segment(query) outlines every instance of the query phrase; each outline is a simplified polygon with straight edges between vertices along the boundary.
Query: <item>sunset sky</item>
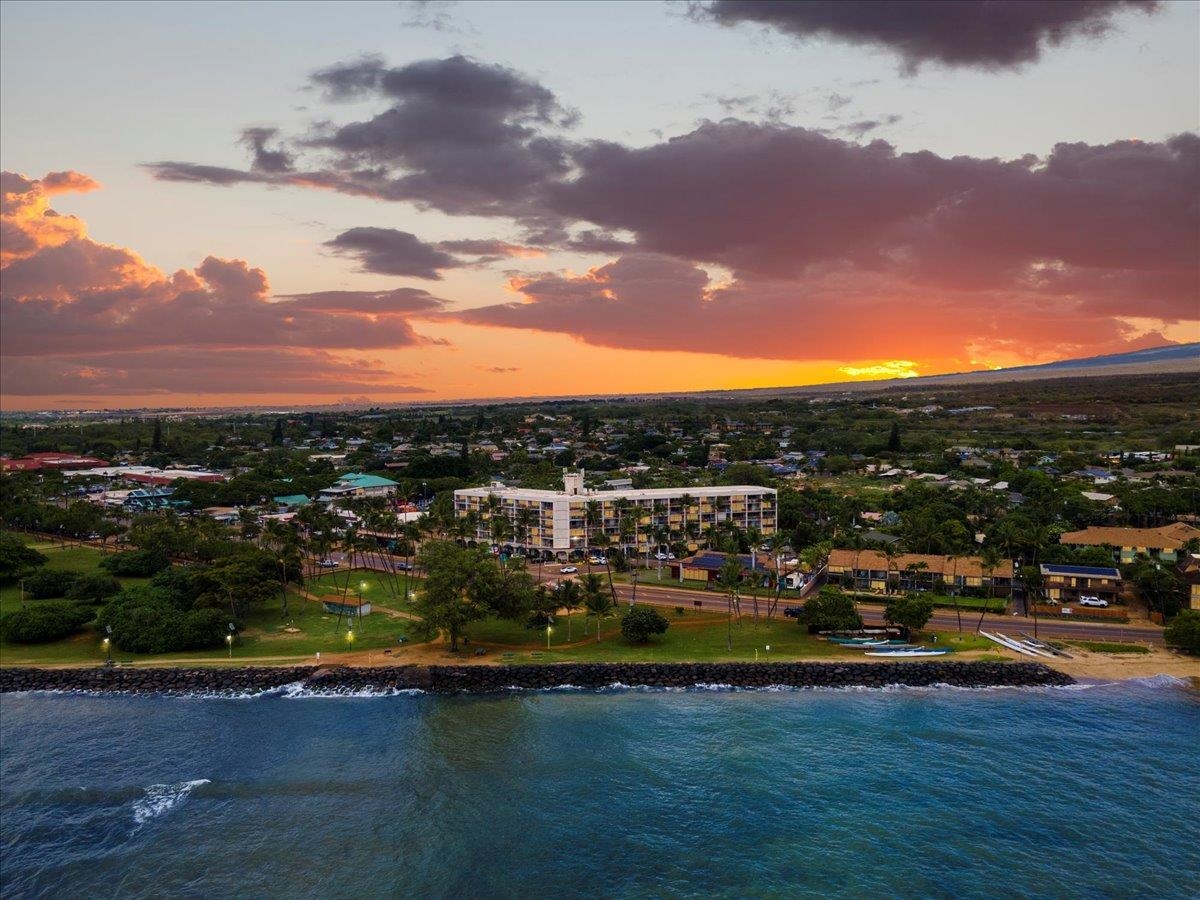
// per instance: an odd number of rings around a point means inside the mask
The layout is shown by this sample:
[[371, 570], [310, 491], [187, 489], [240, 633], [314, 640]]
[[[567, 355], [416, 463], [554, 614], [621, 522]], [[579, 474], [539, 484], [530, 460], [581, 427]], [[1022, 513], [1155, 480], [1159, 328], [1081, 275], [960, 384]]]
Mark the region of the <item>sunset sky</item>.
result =
[[0, 404], [4, 409], [318, 403], [671, 391], [818, 383], [1008, 366], [1200, 339], [1200, 4], [1113, 2], [546, 3], [8, 3], [0, 14], [0, 155], [4, 167], [0, 315]]

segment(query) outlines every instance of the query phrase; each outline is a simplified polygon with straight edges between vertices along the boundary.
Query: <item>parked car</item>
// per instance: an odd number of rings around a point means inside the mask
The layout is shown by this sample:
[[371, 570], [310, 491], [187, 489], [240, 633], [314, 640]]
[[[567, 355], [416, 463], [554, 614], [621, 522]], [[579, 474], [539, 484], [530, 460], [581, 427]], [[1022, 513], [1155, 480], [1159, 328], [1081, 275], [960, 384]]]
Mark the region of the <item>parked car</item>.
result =
[[602, 556], [591, 556], [588, 560], [590, 564], [595, 565], [604, 565], [606, 562], [606, 558]]
[[327, 558], [318, 561], [317, 565], [322, 568], [335, 568], [339, 566], [339, 561]]
[[560, 571], [561, 574], [573, 574], [578, 572], [578, 568], [573, 565], [569, 565], [561, 568]]
[[1110, 605], [1108, 601], [1095, 596], [1081, 596], [1078, 601], [1079, 605], [1083, 606], [1103, 608], [1106, 608]]
[[660, 561], [669, 560], [674, 560], [676, 556], [672, 553], [659, 552], [655, 554], [655, 559]]
[[795, 618], [799, 618], [803, 611], [802, 607], [791, 606], [789, 607], [785, 607], [783, 613], [785, 617]]

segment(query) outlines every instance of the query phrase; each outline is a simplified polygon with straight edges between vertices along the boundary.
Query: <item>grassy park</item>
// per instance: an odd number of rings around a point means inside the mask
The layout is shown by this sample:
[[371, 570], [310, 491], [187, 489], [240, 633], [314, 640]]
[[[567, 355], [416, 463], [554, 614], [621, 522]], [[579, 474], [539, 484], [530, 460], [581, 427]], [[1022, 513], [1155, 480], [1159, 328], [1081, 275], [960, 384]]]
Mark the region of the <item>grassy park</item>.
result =
[[[490, 616], [467, 624], [460, 658], [472, 657], [482, 647], [487, 662], [512, 663], [581, 661], [702, 661], [791, 660], [804, 658], [859, 659], [862, 651], [840, 647], [812, 636], [791, 618], [755, 619], [746, 611], [730, 625], [725, 613], [659, 607], [670, 624], [666, 633], [640, 645], [628, 642], [620, 633], [622, 606], [599, 622], [600, 640], [596, 640], [597, 619], [578, 609], [569, 618], [560, 611], [550, 629], [527, 629], [521, 622]], [[332, 660], [345, 653], [388, 650], [401, 662], [418, 643], [411, 639], [414, 615], [412, 599], [404, 597], [404, 578], [366, 570], [333, 571], [308, 580], [302, 591], [289, 587], [287, 616], [280, 596], [255, 607], [246, 615], [232, 647], [163, 654], [136, 654], [113, 649], [113, 658], [119, 662], [148, 664], [172, 662], [227, 664], [313, 660], [318, 652]], [[0, 643], [0, 665], [75, 665], [101, 662], [106, 657], [100, 634], [90, 625], [64, 639], [38, 644]], [[97, 573], [104, 553], [89, 547], [29, 542], [48, 557], [45, 569]], [[316, 598], [342, 594], [354, 601], [360, 596], [375, 610], [360, 621], [327, 613]], [[974, 635], [943, 632], [936, 635], [937, 644], [965, 651], [987, 649], [990, 643]], [[0, 588], [0, 614], [17, 609], [22, 604], [20, 584], [12, 583]], [[424, 646], [426, 662], [430, 653], [447, 662], [454, 658], [440, 639]], [[125, 587], [147, 582], [142, 578], [121, 578]], [[409, 592], [420, 589], [421, 580], [409, 577]]]

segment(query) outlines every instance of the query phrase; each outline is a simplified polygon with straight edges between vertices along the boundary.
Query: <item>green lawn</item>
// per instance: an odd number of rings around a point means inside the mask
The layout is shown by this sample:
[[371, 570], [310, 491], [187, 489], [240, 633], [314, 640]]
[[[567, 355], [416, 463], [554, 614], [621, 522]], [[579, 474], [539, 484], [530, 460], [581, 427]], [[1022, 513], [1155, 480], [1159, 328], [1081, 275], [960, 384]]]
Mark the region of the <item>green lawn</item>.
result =
[[[497, 653], [513, 652], [512, 662], [689, 661], [780, 661], [813, 658], [861, 659], [862, 649], [846, 648], [810, 635], [793, 620], [779, 617], [754, 623], [748, 615], [733, 621], [733, 651], [727, 649], [728, 618], [720, 613], [687, 611], [682, 617], [660, 608], [670, 624], [667, 633], [644, 645], [631, 645], [620, 635], [619, 618], [603, 620], [600, 643], [595, 642], [594, 621], [588, 624], [588, 639], [583, 638], [581, 617], [576, 617], [572, 628], [574, 643], [567, 647], [565, 618], [560, 616], [551, 631], [549, 652], [546, 648], [544, 631], [530, 631], [517, 624], [493, 618], [474, 623], [468, 629], [468, 635], [474, 644], [486, 644]], [[935, 646], [949, 646], [960, 651], [979, 650], [995, 646], [975, 634], [941, 631], [921, 634], [922, 643], [930, 643], [936, 634]]]
[[[49, 558], [42, 570], [64, 570], [75, 571], [87, 574], [103, 571], [99, 566], [99, 562], [110, 554], [85, 546], [69, 545], [65, 548], [57, 544], [51, 545], [38, 542], [26, 535], [21, 535], [22, 539]], [[0, 587], [0, 614], [6, 613], [19, 607], [21, 602], [21, 589], [18, 581]], [[128, 586], [144, 583], [149, 579], [139, 578], [119, 578], [122, 584]]]
[[[260, 657], [296, 658], [300, 661], [311, 661], [317, 652], [334, 653], [350, 650], [379, 650], [393, 648], [398, 662], [403, 660], [403, 649], [397, 638], [408, 635], [411, 623], [377, 611], [359, 621], [342, 618], [340, 625], [336, 616], [324, 613], [319, 603], [303, 600], [294, 594], [289, 601], [290, 620], [284, 622], [281, 602], [276, 600], [250, 614], [232, 649], [232, 661], [250, 664]], [[0, 665], [10, 665], [100, 662], [105, 658], [99, 635], [90, 627], [65, 640], [38, 645], [0, 644]], [[167, 654], [135, 654], [114, 650], [113, 659], [151, 664], [158, 660], [185, 658], [227, 664], [231, 658], [228, 647], [210, 650], [184, 651]], [[347, 637], [352, 630], [353, 642]]]
[[[396, 580], [388, 574], [369, 570], [347, 570], [339, 572], [332, 572], [308, 580], [305, 585], [306, 590], [315, 595], [344, 595], [356, 600], [361, 589], [364, 602], [370, 601], [390, 608], [407, 611], [410, 606], [403, 596], [405, 581], [402, 572]], [[411, 593], [418, 588], [421, 580], [410, 575], [408, 579], [408, 589]], [[349, 588], [346, 592], [347, 576], [349, 580]]]
[[[989, 612], [1002, 613], [1006, 610], [1008, 601], [1004, 598], [983, 598], [961, 596], [957, 598], [957, 608], [965, 612], [969, 611], [980, 612], [986, 605]], [[947, 595], [927, 594], [922, 595], [934, 601], [935, 608], [955, 609], [955, 599]], [[853, 595], [857, 601], [861, 602], [885, 605], [889, 599], [885, 596], [872, 593], [857, 592]]]

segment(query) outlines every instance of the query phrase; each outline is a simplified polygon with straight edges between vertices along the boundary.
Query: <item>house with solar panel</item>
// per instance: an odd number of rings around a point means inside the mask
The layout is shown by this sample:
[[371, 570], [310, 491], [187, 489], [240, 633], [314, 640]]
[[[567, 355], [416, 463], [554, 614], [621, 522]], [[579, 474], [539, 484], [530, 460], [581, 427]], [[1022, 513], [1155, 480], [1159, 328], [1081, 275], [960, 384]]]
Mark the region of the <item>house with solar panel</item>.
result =
[[1056, 564], [1041, 564], [1040, 569], [1043, 591], [1049, 600], [1065, 605], [1077, 602], [1082, 597], [1092, 597], [1112, 603], [1117, 602], [1121, 589], [1121, 573], [1116, 567], [1098, 567]]
[[[730, 556], [726, 553], [715, 551], [704, 550], [682, 560], [669, 562], [669, 569], [673, 580], [681, 580], [715, 583], [722, 568]], [[765, 583], [769, 572], [775, 569], [775, 560], [766, 554], [738, 554], [744, 577], [761, 577]]]

